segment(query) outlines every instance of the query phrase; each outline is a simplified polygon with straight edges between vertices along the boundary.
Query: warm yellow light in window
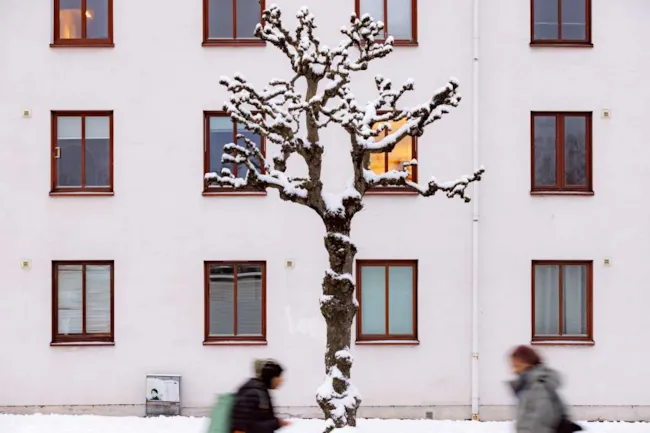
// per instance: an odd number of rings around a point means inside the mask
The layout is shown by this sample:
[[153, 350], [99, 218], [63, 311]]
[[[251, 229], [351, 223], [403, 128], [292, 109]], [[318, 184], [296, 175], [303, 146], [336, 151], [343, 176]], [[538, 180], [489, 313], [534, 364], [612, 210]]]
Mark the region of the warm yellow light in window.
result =
[[93, 11], [91, 10], [87, 10], [85, 14], [86, 18], [91, 19], [93, 19]]
[[[382, 174], [388, 171], [397, 170], [402, 170], [404, 162], [410, 162], [413, 158], [413, 138], [408, 136], [398, 142], [393, 151], [386, 155], [385, 153], [377, 154], [371, 154], [370, 161], [370, 169], [377, 174]], [[396, 130], [403, 126], [406, 120], [402, 120], [395, 122], [390, 122], [391, 127], [391, 131], [385, 131], [389, 136], [391, 132]], [[412, 180], [412, 167], [408, 167], [409, 175], [409, 180]], [[383, 134], [376, 139], [379, 140], [384, 136]], [[377, 129], [376, 125], [373, 129]]]
[[81, 9], [61, 9], [59, 13], [60, 39], [78, 39], [82, 37], [81, 24]]

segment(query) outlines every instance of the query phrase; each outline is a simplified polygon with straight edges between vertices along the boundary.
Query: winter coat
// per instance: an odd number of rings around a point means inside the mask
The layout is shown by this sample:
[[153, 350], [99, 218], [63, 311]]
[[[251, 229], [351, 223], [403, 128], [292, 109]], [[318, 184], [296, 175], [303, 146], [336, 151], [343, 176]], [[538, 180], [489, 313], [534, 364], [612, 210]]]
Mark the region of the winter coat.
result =
[[236, 432], [236, 431], [248, 433], [271, 433], [280, 428], [280, 424], [274, 413], [274, 409], [269, 392], [263, 382], [257, 378], [253, 378], [244, 384], [238, 391], [236, 395], [231, 420], [232, 426], [231, 431]]
[[525, 372], [516, 380], [510, 383], [518, 401], [516, 416], [516, 433], [555, 433], [558, 424], [564, 412], [564, 406], [560, 398], [557, 394], [557, 390], [560, 384], [560, 379], [558, 373], [542, 364]]

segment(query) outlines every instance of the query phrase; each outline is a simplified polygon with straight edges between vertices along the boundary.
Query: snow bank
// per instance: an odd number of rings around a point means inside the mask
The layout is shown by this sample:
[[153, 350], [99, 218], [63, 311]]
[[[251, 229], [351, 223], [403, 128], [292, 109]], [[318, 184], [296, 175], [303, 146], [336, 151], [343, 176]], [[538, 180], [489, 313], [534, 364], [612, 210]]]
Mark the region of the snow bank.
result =
[[[185, 417], [163, 418], [110, 417], [58, 415], [32, 415], [28, 416], [12, 415], [0, 415], [0, 432], [5, 433], [207, 433], [209, 419], [205, 418], [189, 418]], [[335, 433], [506, 433], [512, 433], [514, 429], [511, 423], [497, 422], [476, 423], [468, 421], [393, 420], [360, 419], [357, 429], [341, 429]], [[650, 429], [650, 423], [622, 423], [606, 422], [604, 423], [582, 423], [588, 433], [647, 433]], [[290, 427], [279, 430], [280, 433], [319, 433], [323, 431], [324, 422], [320, 420], [294, 420]]]

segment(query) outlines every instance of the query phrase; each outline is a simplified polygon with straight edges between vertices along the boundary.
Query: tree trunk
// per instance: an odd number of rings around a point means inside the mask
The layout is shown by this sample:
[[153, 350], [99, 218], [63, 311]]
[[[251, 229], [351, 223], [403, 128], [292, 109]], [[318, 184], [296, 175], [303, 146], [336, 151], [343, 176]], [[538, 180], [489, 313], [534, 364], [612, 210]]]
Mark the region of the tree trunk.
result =
[[318, 389], [317, 400], [324, 413], [326, 421], [325, 433], [330, 433], [333, 429], [348, 426], [356, 427], [356, 415], [361, 399], [356, 389], [351, 383], [350, 378], [353, 359], [350, 352], [351, 338], [351, 327], [358, 305], [354, 297], [355, 287], [352, 272], [354, 258], [357, 251], [349, 236], [351, 223], [350, 218], [339, 217], [326, 219], [327, 234], [325, 238], [325, 246], [328, 252], [330, 265], [322, 284], [321, 310], [327, 326], [327, 345], [325, 355], [326, 377], [325, 383]]

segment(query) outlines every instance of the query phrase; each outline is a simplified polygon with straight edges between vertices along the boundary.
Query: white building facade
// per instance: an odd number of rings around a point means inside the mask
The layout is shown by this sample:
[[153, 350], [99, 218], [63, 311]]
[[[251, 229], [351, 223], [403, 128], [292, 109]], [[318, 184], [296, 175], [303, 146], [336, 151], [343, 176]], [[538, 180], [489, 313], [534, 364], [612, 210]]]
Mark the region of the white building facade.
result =
[[[217, 392], [230, 392], [251, 373], [253, 358], [276, 357], [286, 368], [286, 385], [274, 396], [282, 412], [298, 416], [319, 416], [314, 393], [324, 378], [325, 325], [319, 310], [320, 283], [327, 265], [322, 223], [309, 209], [279, 200], [276, 192], [236, 194], [204, 188], [203, 173], [220, 168], [220, 153], [237, 131], [220, 111], [228, 95], [217, 80], [240, 72], [261, 89], [270, 78], [291, 76], [287, 58], [273, 47], [250, 41], [264, 1], [196, 0], [191, 2], [98, 0], [8, 0], [0, 5], [0, 270], [1, 412], [144, 413], [146, 374], [180, 373], [183, 414], [206, 414]], [[417, 155], [417, 180], [453, 179], [483, 164], [487, 171], [480, 185], [467, 189], [476, 202], [421, 197], [396, 191], [366, 196], [366, 209], [354, 220], [352, 236], [359, 250], [355, 269], [363, 318], [353, 334], [353, 379], [363, 395], [361, 416], [508, 419], [514, 402], [504, 382], [510, 378], [506, 354], [515, 345], [533, 343], [564, 376], [563, 394], [579, 419], [649, 419], [650, 413], [644, 330], [649, 327], [646, 257], [650, 257], [650, 208], [641, 194], [647, 177], [645, 131], [650, 55], [622, 40], [631, 35], [649, 36], [646, 1], [560, 0], [494, 1], [479, 6], [471, 0], [276, 0], [292, 29], [295, 13], [305, 2], [316, 16], [320, 38], [331, 47], [341, 39], [340, 30], [356, 7], [382, 18], [397, 42], [393, 53], [353, 79], [354, 93], [362, 102], [375, 97], [373, 74], [380, 73], [398, 83], [414, 77], [417, 90], [404, 99], [405, 106], [422, 103], [453, 75], [461, 82], [462, 104], [417, 140], [404, 140], [389, 157], [372, 161], [379, 173]], [[342, 191], [350, 174], [349, 145], [344, 133], [332, 126], [323, 133], [326, 190]]]

